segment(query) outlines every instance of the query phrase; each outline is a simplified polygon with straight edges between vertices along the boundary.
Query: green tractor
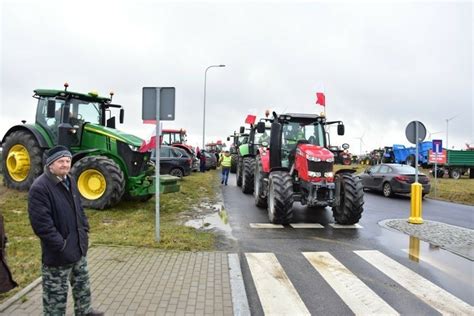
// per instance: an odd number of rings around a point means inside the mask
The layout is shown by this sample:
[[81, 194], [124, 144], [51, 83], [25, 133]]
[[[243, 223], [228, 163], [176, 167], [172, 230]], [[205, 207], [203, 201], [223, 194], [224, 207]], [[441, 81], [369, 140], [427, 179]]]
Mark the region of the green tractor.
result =
[[[259, 120], [263, 122], [267, 122], [264, 132], [257, 132], [257, 124], [253, 123], [250, 124], [249, 132], [247, 137], [247, 141], [239, 146], [236, 177], [238, 186], [242, 187], [242, 192], [246, 194], [252, 194], [254, 190], [254, 182], [256, 158], [259, 147], [263, 146], [268, 147], [270, 138], [271, 124], [270, 125], [271, 119], [263, 118]], [[241, 125], [240, 130], [241, 135], [245, 132], [245, 127]]]
[[239, 156], [239, 147], [240, 145], [248, 142], [248, 134], [245, 133], [241, 134], [234, 131], [234, 134], [227, 137], [227, 141], [230, 141], [232, 137], [232, 143], [230, 147], [231, 161], [231, 167], [230, 172], [232, 173], [236, 173], [237, 169], [238, 162]]
[[84, 207], [99, 209], [105, 209], [113, 206], [123, 199], [138, 201], [145, 201], [152, 197], [155, 191], [154, 166], [150, 159], [150, 152], [140, 153], [139, 149], [143, 142], [141, 138], [116, 130], [116, 117], [112, 115], [111, 108], [119, 109], [119, 121], [123, 124], [124, 112], [121, 106], [111, 103], [113, 94], [108, 98], [99, 96], [94, 92], [86, 94], [67, 91], [68, 85], [64, 84], [65, 90], [35, 89], [33, 97], [38, 99], [35, 123], [18, 125], [11, 127], [4, 136], [2, 142], [3, 159], [2, 166], [5, 185], [10, 188], [25, 191], [29, 189], [33, 182], [43, 171], [43, 152], [58, 144], [68, 147], [73, 154], [71, 174], [75, 177]]

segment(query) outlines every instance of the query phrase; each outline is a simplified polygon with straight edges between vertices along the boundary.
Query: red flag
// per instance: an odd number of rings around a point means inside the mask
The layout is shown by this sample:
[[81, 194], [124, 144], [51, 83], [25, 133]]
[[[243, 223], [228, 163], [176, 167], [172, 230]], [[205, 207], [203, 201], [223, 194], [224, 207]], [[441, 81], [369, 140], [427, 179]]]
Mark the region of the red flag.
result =
[[325, 97], [324, 93], [320, 92], [318, 92], [316, 93], [317, 101], [316, 99], [316, 104], [321, 104], [319, 105], [325, 106]]
[[245, 121], [245, 123], [253, 125], [255, 123], [256, 117], [257, 116], [252, 115], [248, 115]]

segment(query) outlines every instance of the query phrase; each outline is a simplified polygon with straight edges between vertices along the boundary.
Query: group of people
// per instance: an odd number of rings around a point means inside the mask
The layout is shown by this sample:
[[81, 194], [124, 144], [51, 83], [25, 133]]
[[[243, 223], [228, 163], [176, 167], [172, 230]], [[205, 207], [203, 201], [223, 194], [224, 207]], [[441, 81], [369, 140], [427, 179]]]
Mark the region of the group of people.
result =
[[[227, 150], [215, 155], [217, 155], [217, 165], [222, 167], [222, 173], [221, 184], [227, 185], [231, 166], [231, 157], [230, 152]], [[207, 170], [206, 165], [206, 159], [205, 150], [198, 150], [197, 153], [197, 157], [200, 161], [200, 172], [204, 172]]]

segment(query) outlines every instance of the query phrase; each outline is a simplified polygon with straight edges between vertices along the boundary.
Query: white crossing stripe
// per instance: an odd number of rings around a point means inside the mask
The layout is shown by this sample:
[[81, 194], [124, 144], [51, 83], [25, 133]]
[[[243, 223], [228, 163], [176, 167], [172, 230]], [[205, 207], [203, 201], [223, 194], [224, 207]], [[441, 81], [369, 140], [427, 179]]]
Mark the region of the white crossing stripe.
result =
[[331, 222], [330, 226], [336, 229], [354, 229], [363, 228], [363, 226], [359, 225], [360, 224], [348, 225], [344, 225], [332, 223]]
[[282, 267], [273, 253], [246, 253], [246, 257], [259, 298], [265, 315], [310, 315], [310, 314], [293, 285], [284, 271]]
[[356, 315], [399, 315], [397, 311], [395, 310], [382, 299], [372, 290], [335, 258], [327, 252], [302, 252], [306, 258], [348, 306]]
[[301, 228], [303, 229], [308, 228], [324, 228], [324, 226], [320, 224], [316, 223], [292, 223], [294, 224], [290, 224], [290, 226], [296, 229]]
[[253, 228], [273, 229], [277, 229], [284, 228], [284, 226], [279, 224], [263, 223], [250, 223], [250, 227]]
[[446, 291], [414, 272], [392, 259], [378, 251], [372, 250], [365, 250], [363, 251], [353, 251], [358, 255], [396, 282], [435, 309], [443, 314], [460, 315], [474, 315], [474, 308], [470, 305]]

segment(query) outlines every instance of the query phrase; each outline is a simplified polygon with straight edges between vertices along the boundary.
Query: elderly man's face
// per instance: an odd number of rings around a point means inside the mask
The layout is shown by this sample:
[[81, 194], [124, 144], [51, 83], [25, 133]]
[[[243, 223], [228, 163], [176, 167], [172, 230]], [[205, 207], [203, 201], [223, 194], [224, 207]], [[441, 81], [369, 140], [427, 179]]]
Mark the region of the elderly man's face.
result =
[[67, 157], [63, 157], [63, 158], [58, 159], [55, 161], [50, 165], [50, 169], [51, 173], [57, 176], [63, 177], [67, 175], [69, 173], [71, 166], [71, 158]]

